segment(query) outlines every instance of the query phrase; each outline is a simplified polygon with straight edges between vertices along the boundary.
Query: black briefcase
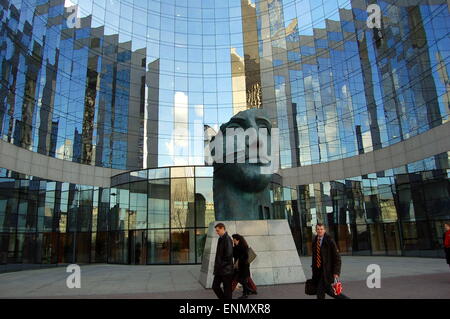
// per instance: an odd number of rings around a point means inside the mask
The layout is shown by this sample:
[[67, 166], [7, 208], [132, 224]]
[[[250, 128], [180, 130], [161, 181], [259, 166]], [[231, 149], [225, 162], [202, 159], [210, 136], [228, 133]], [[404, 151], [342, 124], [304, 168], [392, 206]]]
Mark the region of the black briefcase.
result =
[[317, 288], [315, 283], [312, 279], [308, 279], [305, 284], [305, 294], [310, 295], [316, 295], [317, 293]]

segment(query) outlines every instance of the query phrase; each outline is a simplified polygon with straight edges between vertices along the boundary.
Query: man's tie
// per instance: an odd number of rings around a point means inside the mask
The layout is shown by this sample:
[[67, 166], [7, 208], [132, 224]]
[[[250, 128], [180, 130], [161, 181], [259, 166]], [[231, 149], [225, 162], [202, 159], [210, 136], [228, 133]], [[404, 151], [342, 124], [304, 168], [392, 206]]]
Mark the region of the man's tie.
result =
[[320, 268], [321, 264], [321, 251], [320, 240], [321, 239], [317, 238], [316, 251], [316, 264], [317, 268]]

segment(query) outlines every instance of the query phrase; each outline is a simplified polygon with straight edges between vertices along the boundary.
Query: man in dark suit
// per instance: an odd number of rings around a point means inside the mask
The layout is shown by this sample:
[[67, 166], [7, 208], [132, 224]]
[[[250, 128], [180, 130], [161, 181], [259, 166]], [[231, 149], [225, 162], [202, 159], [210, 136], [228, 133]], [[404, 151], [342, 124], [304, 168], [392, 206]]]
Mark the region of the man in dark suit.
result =
[[[219, 299], [232, 299], [232, 294], [233, 264], [233, 243], [231, 238], [226, 231], [224, 223], [218, 223], [215, 227], [216, 232], [219, 236], [216, 253], [215, 259], [214, 270], [214, 278], [212, 288], [216, 294]], [[223, 289], [219, 286], [223, 283]]]
[[317, 299], [325, 299], [325, 293], [334, 298], [339, 299], [349, 299], [348, 297], [342, 294], [336, 295], [333, 290], [331, 285], [334, 283], [334, 279], [339, 277], [341, 269], [341, 260], [337, 246], [334, 240], [326, 233], [324, 225], [319, 222], [316, 226], [316, 231], [317, 235], [314, 239], [312, 245], [312, 264], [313, 280], [317, 287]]

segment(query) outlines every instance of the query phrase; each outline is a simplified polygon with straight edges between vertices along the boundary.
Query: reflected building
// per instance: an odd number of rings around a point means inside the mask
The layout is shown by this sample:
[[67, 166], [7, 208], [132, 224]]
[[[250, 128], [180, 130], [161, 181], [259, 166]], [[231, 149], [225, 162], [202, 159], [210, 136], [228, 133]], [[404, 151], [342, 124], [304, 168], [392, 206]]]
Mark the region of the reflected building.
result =
[[[280, 169], [271, 187], [272, 218], [288, 218], [299, 253], [309, 255], [316, 222], [324, 222], [344, 254], [440, 256], [443, 222], [450, 219], [449, 144], [450, 83], [449, 78], [449, 1], [441, 0], [394, 1], [338, 0], [147, 0], [51, 1], [7, 0], [0, 2], [0, 264], [52, 264], [70, 262], [98, 262], [144, 264], [199, 263], [207, 227], [214, 217], [211, 167], [205, 166], [204, 155], [205, 142], [233, 115], [248, 108], [264, 108], [280, 134]], [[381, 28], [369, 28], [367, 5], [376, 4], [381, 8]]]

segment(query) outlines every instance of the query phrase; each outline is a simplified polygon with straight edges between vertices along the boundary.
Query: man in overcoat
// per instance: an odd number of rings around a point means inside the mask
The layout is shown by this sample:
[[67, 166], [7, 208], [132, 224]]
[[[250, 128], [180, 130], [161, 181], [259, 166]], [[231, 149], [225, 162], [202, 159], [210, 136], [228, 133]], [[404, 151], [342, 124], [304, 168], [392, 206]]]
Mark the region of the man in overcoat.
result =
[[[219, 299], [232, 299], [232, 282], [234, 270], [233, 263], [233, 243], [231, 238], [226, 231], [225, 225], [222, 223], [218, 223], [215, 227], [216, 232], [219, 236], [216, 253], [215, 259], [214, 270], [214, 278], [212, 288], [215, 293]], [[221, 288], [221, 284], [223, 284], [223, 289]]]
[[346, 295], [342, 294], [336, 295], [332, 287], [334, 280], [339, 278], [341, 270], [341, 258], [336, 243], [326, 232], [324, 225], [319, 222], [316, 226], [316, 235], [312, 243], [312, 266], [313, 280], [317, 288], [317, 299], [325, 299], [325, 293], [334, 298], [339, 299], [349, 299]]

